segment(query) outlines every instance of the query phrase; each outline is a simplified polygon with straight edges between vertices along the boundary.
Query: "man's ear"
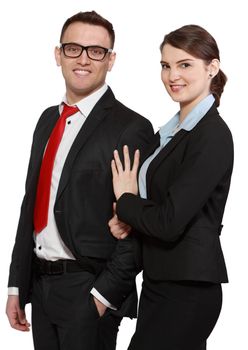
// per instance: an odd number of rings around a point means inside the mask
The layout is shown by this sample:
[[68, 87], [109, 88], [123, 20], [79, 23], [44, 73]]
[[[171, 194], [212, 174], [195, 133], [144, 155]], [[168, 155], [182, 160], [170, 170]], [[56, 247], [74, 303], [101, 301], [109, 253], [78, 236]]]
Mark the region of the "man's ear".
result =
[[57, 66], [61, 66], [61, 49], [57, 46], [56, 45], [54, 52], [56, 62]]
[[115, 61], [116, 57], [116, 53], [114, 52], [113, 51], [110, 55], [109, 59], [108, 70], [109, 71], [111, 71]]

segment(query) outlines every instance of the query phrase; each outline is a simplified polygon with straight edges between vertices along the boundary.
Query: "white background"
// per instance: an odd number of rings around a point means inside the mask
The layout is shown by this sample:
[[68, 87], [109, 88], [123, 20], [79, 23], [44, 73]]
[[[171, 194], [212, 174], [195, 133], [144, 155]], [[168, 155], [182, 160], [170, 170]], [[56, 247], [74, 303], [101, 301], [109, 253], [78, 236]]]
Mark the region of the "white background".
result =
[[[235, 144], [235, 165], [231, 189], [223, 222], [224, 227], [221, 239], [229, 273], [230, 284], [223, 286], [224, 300], [221, 316], [208, 342], [210, 350], [248, 350], [247, 327], [248, 286], [247, 281], [247, 207], [246, 202], [248, 197], [247, 184], [247, 108], [246, 104], [247, 96], [248, 69], [247, 30], [247, 13], [245, 9], [245, 1], [240, 0], [223, 2], [194, 0], [180, 1], [141, 1], [127, 0], [120, 2], [116, 0], [53, 0], [49, 1], [9, 0], [0, 3], [0, 21], [1, 99], [0, 158], [1, 162], [0, 179], [1, 188], [0, 203], [1, 222], [0, 241], [0, 333], [0, 349], [32, 349], [32, 334], [17, 332], [9, 327], [5, 314], [8, 270], [12, 248], [14, 241], [21, 200], [24, 193], [24, 184], [31, 143], [33, 129], [41, 113], [47, 106], [58, 104], [64, 92], [64, 83], [59, 69], [54, 62], [53, 49], [58, 43], [61, 27], [67, 18], [80, 11], [95, 10], [112, 22], [116, 32], [116, 46], [117, 58], [115, 66], [107, 81], [118, 99], [151, 120], [156, 130], [177, 112], [178, 106], [167, 96], [160, 79], [160, 59], [159, 46], [165, 33], [187, 24], [198, 24], [206, 28], [217, 40], [221, 55], [221, 67], [229, 78], [219, 109], [222, 116], [231, 128]], [[126, 319], [122, 322], [119, 333], [117, 349], [122, 350], [126, 349], [135, 326], [135, 320]], [[27, 306], [27, 316], [30, 321], [30, 308]], [[140, 288], [141, 276], [136, 280]]]

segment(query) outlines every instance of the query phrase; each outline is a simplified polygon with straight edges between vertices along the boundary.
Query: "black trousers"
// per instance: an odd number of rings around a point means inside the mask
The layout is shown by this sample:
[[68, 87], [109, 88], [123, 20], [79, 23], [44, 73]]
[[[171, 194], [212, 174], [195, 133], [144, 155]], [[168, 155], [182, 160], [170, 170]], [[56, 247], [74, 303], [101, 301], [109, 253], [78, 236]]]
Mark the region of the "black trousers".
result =
[[130, 344], [128, 350], [206, 350], [206, 341], [214, 327], [219, 316], [222, 304], [222, 290], [220, 284], [216, 284], [200, 282], [154, 282], [144, 277], [144, 280], [141, 295], [136, 330], [133, 336]]
[[87, 271], [82, 272], [64, 273], [60, 275], [42, 275], [34, 280], [31, 302], [32, 306], [32, 327], [34, 346], [35, 350], [114, 350], [116, 346], [116, 339], [121, 318], [114, 315], [114, 313], [109, 308], [104, 315], [100, 318], [93, 299], [93, 297], [90, 292], [94, 282], [95, 276]]

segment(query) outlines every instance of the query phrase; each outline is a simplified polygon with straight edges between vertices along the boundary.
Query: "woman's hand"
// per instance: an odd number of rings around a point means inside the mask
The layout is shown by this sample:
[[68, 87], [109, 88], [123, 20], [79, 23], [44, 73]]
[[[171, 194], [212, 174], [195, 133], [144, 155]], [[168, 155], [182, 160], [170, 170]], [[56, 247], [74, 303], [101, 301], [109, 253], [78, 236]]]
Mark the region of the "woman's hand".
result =
[[135, 150], [133, 165], [131, 168], [131, 165], [128, 147], [126, 144], [123, 148], [124, 162], [124, 169], [120, 159], [119, 154], [117, 150], [114, 151], [114, 158], [111, 163], [111, 167], [113, 176], [113, 188], [117, 201], [121, 195], [126, 192], [135, 194], [136, 195], [138, 194], [138, 190], [137, 175], [139, 164], [139, 156], [140, 158], [139, 150]]
[[131, 226], [119, 220], [117, 216], [115, 211], [116, 207], [116, 203], [114, 203], [113, 206], [114, 212], [114, 216], [110, 219], [108, 224], [110, 228], [110, 230], [113, 236], [118, 239], [122, 239], [126, 238], [129, 234], [131, 230]]

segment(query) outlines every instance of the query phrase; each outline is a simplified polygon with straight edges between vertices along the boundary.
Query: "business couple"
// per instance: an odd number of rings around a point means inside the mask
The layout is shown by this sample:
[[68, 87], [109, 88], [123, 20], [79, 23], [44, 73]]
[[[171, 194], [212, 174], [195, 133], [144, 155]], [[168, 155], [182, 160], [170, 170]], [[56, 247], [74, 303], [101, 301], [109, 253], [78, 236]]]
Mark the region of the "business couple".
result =
[[[67, 20], [62, 29], [59, 47], [55, 47], [55, 59], [65, 79], [66, 93], [59, 106], [51, 107], [44, 111], [35, 128], [25, 191], [10, 268], [8, 301], [6, 310], [11, 326], [17, 330], [28, 331], [31, 327], [25, 316], [25, 304], [32, 302], [32, 330], [35, 350], [115, 349], [118, 329], [123, 316], [136, 317], [137, 297], [134, 278], [140, 270], [144, 269], [144, 279], [136, 331], [130, 345], [130, 349], [151, 349], [192, 350], [205, 349], [206, 340], [214, 326], [221, 308], [221, 282], [228, 282], [219, 240], [222, 224], [222, 218], [230, 184], [233, 158], [232, 138], [229, 130], [219, 115], [217, 109], [226, 78], [219, 68], [219, 57], [217, 45], [209, 33], [197, 26], [186, 26], [167, 35], [161, 47], [162, 79], [169, 94], [180, 106], [180, 112], [154, 136], [151, 123], [116, 100], [106, 81], [107, 72], [112, 69], [115, 59], [114, 44], [115, 34], [111, 23], [93, 11], [78, 13]], [[110, 165], [114, 149], [114, 161], [112, 161], [113, 185]], [[116, 213], [113, 217], [113, 203], [117, 200]], [[145, 159], [140, 169], [139, 153]], [[139, 187], [136, 178], [139, 169]]]

